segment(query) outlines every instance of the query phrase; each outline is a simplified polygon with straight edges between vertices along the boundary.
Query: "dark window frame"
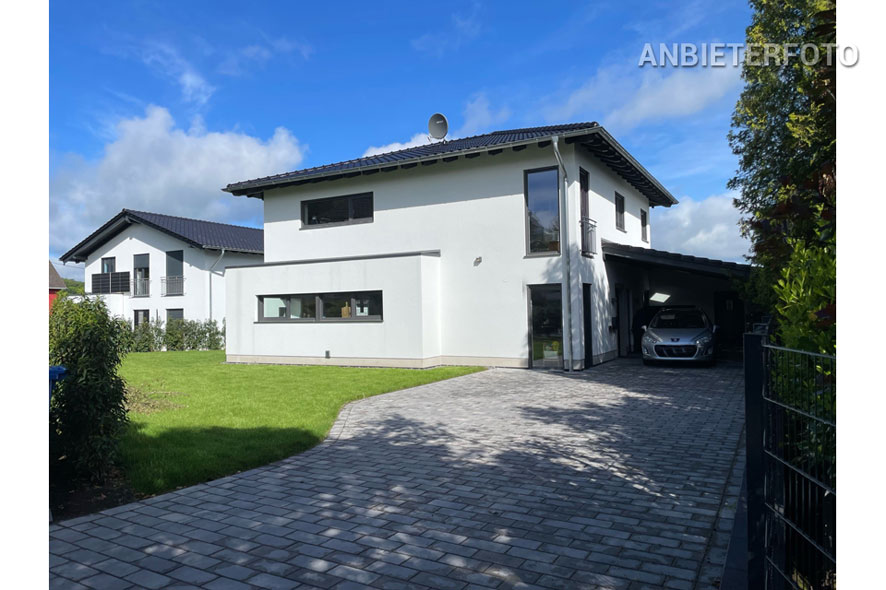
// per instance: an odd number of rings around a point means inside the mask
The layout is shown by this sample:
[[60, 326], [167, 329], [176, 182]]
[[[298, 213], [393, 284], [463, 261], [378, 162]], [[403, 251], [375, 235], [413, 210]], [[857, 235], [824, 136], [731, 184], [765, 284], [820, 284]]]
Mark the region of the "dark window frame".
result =
[[[133, 326], [135, 327], [139, 326], [142, 322], [149, 323], [150, 321], [150, 309], [133, 309]], [[139, 314], [144, 314], [144, 320], [139, 321]]]
[[[150, 297], [150, 289], [151, 275], [150, 268], [151, 260], [150, 253], [133, 254], [133, 268], [132, 273], [133, 287], [131, 293], [131, 297]], [[146, 257], [147, 262], [145, 266], [137, 266], [136, 260], [142, 256]], [[139, 280], [145, 281], [145, 285], [144, 292], [139, 292], [138, 285]], [[140, 279], [138, 275], [138, 269], [145, 269], [145, 276]]]
[[641, 240], [647, 243], [649, 242], [648, 231], [648, 213], [646, 209], [641, 209], [640, 213], [641, 229]]
[[[167, 324], [171, 321], [180, 321], [185, 319], [184, 314], [184, 308], [166, 308], [166, 320]], [[181, 311], [181, 318], [170, 318], [169, 315], [170, 312], [175, 312], [177, 311]]]
[[625, 197], [617, 192], [615, 192], [615, 204], [616, 228], [622, 231], [626, 231], [625, 226]]
[[[331, 197], [326, 197], [301, 201], [301, 229], [313, 229], [344, 226], [374, 222], [374, 192], [370, 191], [366, 192]], [[345, 199], [348, 201], [348, 220], [313, 224], [309, 223], [307, 210], [309, 205], [335, 201]], [[370, 200], [371, 214], [369, 217], [354, 218], [354, 207], [353, 200], [357, 198], [362, 198], [368, 196]]]
[[[116, 272], [116, 257], [115, 256], [111, 257], [105, 257], [101, 258], [100, 265], [101, 274], [110, 274]], [[105, 265], [106, 261], [111, 261], [113, 267], [109, 270], [105, 270]]]
[[581, 256], [592, 258], [593, 244], [588, 243], [589, 234], [586, 230], [585, 224], [590, 222], [590, 177], [589, 172], [585, 169], [579, 166], [580, 211], [580, 222], [579, 226], [580, 234]]
[[[560, 170], [557, 165], [523, 170], [524, 197], [525, 253], [525, 258], [538, 257], [555, 257], [560, 255], [562, 250], [562, 212], [560, 206], [560, 180], [559, 176]], [[556, 251], [552, 250], [538, 251], [532, 252], [531, 247], [530, 224], [529, 191], [529, 174], [540, 172], [550, 171], [552, 170], [556, 171], [557, 177], [556, 183], [557, 189], [557, 217], [560, 224], [560, 230], [558, 233], [558, 247]]]
[[[329, 292], [268, 294], [257, 295], [257, 323], [379, 323], [384, 321], [384, 303], [383, 290], [374, 290], [348, 291]], [[349, 305], [352, 311], [350, 317], [345, 318], [331, 317], [324, 317], [323, 296], [348, 296]], [[315, 297], [314, 318], [291, 318], [290, 299], [294, 297]], [[361, 299], [377, 293], [380, 298], [380, 314], [367, 316], [356, 316], [353, 311], [356, 306], [356, 299]], [[285, 302], [285, 310], [284, 317], [264, 317], [264, 298], [279, 298]]]

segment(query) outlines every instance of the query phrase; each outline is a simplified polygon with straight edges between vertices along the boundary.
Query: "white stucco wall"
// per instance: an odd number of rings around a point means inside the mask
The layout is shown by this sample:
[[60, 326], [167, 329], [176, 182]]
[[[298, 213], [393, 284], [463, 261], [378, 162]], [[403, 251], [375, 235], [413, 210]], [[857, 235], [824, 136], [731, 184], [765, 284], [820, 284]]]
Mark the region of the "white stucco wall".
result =
[[[130, 272], [130, 279], [134, 278], [133, 266], [135, 254], [149, 254], [150, 295], [145, 297], [133, 297], [131, 293], [102, 295], [112, 313], [133, 321], [135, 310], [148, 310], [152, 319], [158, 318], [165, 322], [167, 309], [184, 309], [184, 319], [201, 320], [212, 318], [221, 323], [224, 317], [225, 307], [224, 269], [228, 266], [261, 262], [261, 255], [227, 253], [211, 275], [208, 270], [219, 256], [219, 251], [199, 249], [167, 234], [141, 224], [132, 224], [90, 254], [85, 264], [85, 291], [90, 293], [92, 276], [101, 272], [101, 258], [115, 257], [116, 272]], [[184, 294], [179, 296], [162, 296], [161, 278], [166, 276], [166, 251], [183, 250]], [[210, 279], [212, 283], [212, 315], [209, 311]]]
[[[530, 146], [520, 152], [505, 150], [500, 154], [351, 178], [272, 190], [264, 192], [265, 262], [270, 263], [300, 260], [440, 250], [436, 263], [437, 274], [423, 273], [421, 343], [408, 350], [377, 347], [377, 342], [361, 337], [372, 329], [348, 325], [316, 325], [306, 330], [304, 324], [261, 325], [238, 322], [239, 329], [232, 330], [232, 318], [254, 317], [259, 294], [303, 292], [304, 269], [285, 274], [286, 265], [228, 271], [238, 279], [228, 282], [228, 358], [248, 361], [248, 355], [273, 354], [279, 357], [309, 356], [301, 343], [305, 335], [331, 343], [322, 333], [353, 340], [362, 351], [376, 350], [390, 358], [442, 358], [444, 363], [528, 366], [528, 285], [563, 283], [563, 256], [527, 257], [524, 170], [557, 165], [552, 147]], [[569, 224], [569, 250], [573, 264], [572, 297], [574, 358], [578, 367], [584, 357], [581, 282], [594, 284], [596, 304], [604, 307], [594, 318], [596, 337], [594, 353], [600, 357], [616, 348], [612, 337], [600, 322], [609, 322], [604, 303], [608, 298], [608, 286], [600, 252], [600, 238], [641, 246], [639, 208], [649, 203], [617, 175], [575, 146], [560, 144], [568, 172]], [[301, 201], [352, 194], [373, 192], [375, 217], [371, 223], [326, 227], [301, 227]], [[597, 256], [591, 260], [580, 255], [579, 165], [590, 172], [590, 216], [598, 222]], [[351, 281], [342, 283], [342, 290], [361, 289], [355, 268], [365, 269], [365, 263], [326, 263]], [[615, 229], [614, 190], [626, 197], [626, 232]], [[388, 288], [416, 292], [410, 285], [418, 282], [414, 272]], [[385, 325], [393, 312], [385, 290]], [[278, 335], [265, 346], [270, 334]]]

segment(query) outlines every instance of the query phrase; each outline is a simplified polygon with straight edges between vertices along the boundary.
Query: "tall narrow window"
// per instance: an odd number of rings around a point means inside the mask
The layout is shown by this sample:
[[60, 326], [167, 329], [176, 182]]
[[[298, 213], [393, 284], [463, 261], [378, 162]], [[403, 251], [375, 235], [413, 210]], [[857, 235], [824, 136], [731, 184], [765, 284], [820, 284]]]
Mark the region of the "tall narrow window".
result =
[[115, 257], [101, 258], [101, 273], [112, 273], [116, 272]]
[[621, 230], [625, 230], [625, 221], [624, 217], [625, 209], [625, 200], [623, 196], [617, 193], [615, 195], [616, 223], [616, 227]]
[[179, 295], [183, 295], [184, 288], [183, 265], [183, 250], [171, 251], [166, 252], [166, 275], [163, 279], [163, 296]]
[[641, 237], [644, 242], [649, 242], [648, 235], [648, 224], [647, 211], [642, 209], [640, 213], [641, 221]]
[[149, 254], [139, 254], [134, 256], [133, 266], [134, 280], [133, 296], [150, 296], [149, 283], [150, 279], [149, 264]]
[[589, 216], [589, 174], [585, 169], [579, 168], [580, 192], [580, 212], [581, 216], [580, 220], [581, 236], [581, 251], [583, 255], [590, 255], [593, 251], [593, 228], [591, 220]]
[[526, 171], [524, 182], [527, 216], [528, 254], [541, 254], [560, 253], [560, 243], [559, 177], [557, 167]]

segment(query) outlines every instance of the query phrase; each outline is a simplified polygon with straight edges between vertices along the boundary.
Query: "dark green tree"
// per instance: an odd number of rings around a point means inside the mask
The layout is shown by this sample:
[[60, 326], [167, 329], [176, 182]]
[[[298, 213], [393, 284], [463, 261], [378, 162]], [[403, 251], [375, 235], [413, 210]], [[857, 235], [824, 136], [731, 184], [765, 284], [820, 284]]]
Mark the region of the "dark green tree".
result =
[[[836, 255], [836, 55], [830, 46], [836, 39], [835, 0], [750, 0], [754, 13], [747, 31], [747, 45], [774, 44], [782, 49], [767, 63], [759, 54], [744, 62], [742, 76], [746, 84], [734, 111], [729, 142], [739, 161], [739, 169], [727, 186], [740, 192], [734, 203], [743, 214], [742, 233], [752, 241], [752, 261], [755, 265], [748, 292], [761, 305], [776, 311], [783, 342], [790, 346], [808, 342], [807, 338], [796, 338], [796, 326], [781, 329], [801, 316], [812, 329], [831, 330], [835, 325], [835, 288], [819, 289], [815, 298], [797, 293], [799, 270], [791, 265], [817, 263], [832, 266]], [[810, 272], [815, 278], [836, 276], [828, 267]], [[811, 256], [794, 256], [796, 249], [810, 250]], [[813, 306], [798, 314], [795, 305]], [[818, 61], [812, 59], [815, 54], [808, 44], [818, 48]], [[805, 47], [806, 62], [796, 54]], [[777, 289], [780, 281], [794, 287]], [[805, 279], [799, 282], [809, 288], [813, 287]]]

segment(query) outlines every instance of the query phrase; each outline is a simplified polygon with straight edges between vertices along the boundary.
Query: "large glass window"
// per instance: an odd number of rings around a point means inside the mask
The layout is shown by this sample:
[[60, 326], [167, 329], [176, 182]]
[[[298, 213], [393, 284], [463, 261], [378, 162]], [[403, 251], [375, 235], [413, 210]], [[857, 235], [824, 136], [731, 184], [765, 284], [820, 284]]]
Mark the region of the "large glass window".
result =
[[302, 202], [302, 216], [303, 226], [315, 226], [335, 224], [360, 223], [372, 221], [373, 217], [373, 193], [360, 194], [306, 201]]
[[546, 169], [527, 171], [525, 175], [525, 196], [527, 212], [528, 236], [528, 253], [532, 254], [543, 253], [560, 253], [560, 225], [558, 171], [555, 167]]
[[382, 291], [364, 291], [362, 292], [345, 292], [313, 294], [278, 295], [258, 296], [259, 322], [305, 322], [328, 321], [381, 321], [383, 316]]

